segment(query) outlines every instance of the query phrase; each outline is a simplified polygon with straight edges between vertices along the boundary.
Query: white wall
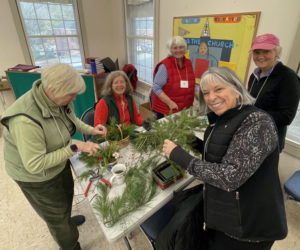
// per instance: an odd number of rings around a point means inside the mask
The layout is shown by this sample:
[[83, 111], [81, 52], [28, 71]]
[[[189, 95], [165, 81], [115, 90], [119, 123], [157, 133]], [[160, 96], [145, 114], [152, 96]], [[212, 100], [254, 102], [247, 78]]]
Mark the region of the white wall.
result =
[[13, 19], [12, 13], [11, 13], [9, 5], [8, 0], [0, 0], [0, 57], [0, 76], [5, 75], [4, 69], [5, 71], [10, 67], [14, 66], [19, 63], [24, 65], [25, 59], [22, 52], [21, 47], [15, 26]]
[[85, 28], [87, 37], [88, 49], [88, 55], [85, 56], [111, 57], [114, 60], [119, 57], [120, 66], [125, 64], [126, 55], [125, 32], [124, 18], [123, 1], [121, 0], [82, 0], [83, 4], [83, 8]]

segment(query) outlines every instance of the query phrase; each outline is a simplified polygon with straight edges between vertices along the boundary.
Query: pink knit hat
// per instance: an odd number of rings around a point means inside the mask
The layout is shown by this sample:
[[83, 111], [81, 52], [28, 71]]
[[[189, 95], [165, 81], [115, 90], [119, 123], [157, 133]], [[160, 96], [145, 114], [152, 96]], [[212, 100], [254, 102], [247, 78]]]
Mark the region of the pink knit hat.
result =
[[256, 49], [270, 50], [276, 47], [277, 46], [279, 46], [279, 40], [275, 35], [271, 34], [265, 34], [258, 36], [253, 40], [252, 45], [250, 51], [252, 51]]

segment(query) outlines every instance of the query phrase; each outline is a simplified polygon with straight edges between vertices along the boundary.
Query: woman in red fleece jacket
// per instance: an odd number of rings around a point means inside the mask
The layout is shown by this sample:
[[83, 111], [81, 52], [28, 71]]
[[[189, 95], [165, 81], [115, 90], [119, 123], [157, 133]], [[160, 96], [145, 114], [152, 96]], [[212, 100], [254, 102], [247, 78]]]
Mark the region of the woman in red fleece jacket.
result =
[[117, 123], [123, 123], [127, 125], [134, 124], [141, 126], [144, 119], [141, 116], [137, 110], [135, 102], [131, 94], [132, 94], [133, 90], [130, 82], [126, 74], [122, 71], [112, 71], [108, 76], [102, 90], [102, 95], [103, 97], [96, 105], [94, 121], [94, 126], [101, 124], [109, 124], [112, 117], [115, 117]]

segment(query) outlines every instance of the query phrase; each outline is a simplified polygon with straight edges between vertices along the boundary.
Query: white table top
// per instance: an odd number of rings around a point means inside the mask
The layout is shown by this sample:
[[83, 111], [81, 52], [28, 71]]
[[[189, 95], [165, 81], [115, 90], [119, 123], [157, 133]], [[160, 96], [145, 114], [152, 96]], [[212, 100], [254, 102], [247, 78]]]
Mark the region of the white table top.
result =
[[[132, 231], [168, 202], [173, 196], [173, 192], [181, 189], [185, 187], [191, 183], [194, 179], [194, 177], [188, 174], [186, 176], [170, 186], [167, 189], [163, 190], [157, 185], [157, 191], [155, 195], [150, 202], [149, 202], [136, 211], [129, 214], [124, 218], [117, 222], [114, 226], [110, 227], [106, 227], [101, 220], [98, 215], [96, 210], [91, 206], [103, 231], [106, 237], [109, 242], [113, 242], [124, 236], [128, 234]], [[141, 158], [141, 154], [136, 152], [130, 143], [128, 146], [120, 151], [122, 158], [117, 161], [120, 163], [124, 163], [128, 167], [135, 165], [136, 161]], [[85, 163], [79, 160], [79, 153], [70, 158], [73, 168], [75, 172], [76, 176], [80, 176], [84, 172], [88, 170]], [[110, 195], [114, 196], [121, 192], [125, 188], [124, 184], [120, 186], [115, 186], [113, 185], [109, 192], [109, 197]], [[94, 197], [97, 191], [94, 187], [94, 182], [90, 189], [87, 197], [90, 201], [92, 206], [94, 199]], [[81, 185], [84, 191], [88, 185], [88, 181], [82, 181]], [[103, 176], [107, 179], [111, 178], [109, 173]]]

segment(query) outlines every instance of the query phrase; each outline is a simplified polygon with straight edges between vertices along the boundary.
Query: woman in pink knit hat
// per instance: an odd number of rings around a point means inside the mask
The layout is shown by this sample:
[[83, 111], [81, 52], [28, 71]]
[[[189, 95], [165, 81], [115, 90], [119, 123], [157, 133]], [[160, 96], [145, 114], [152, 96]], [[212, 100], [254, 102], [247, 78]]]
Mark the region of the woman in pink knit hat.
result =
[[253, 57], [253, 60], [257, 67], [251, 75], [248, 84], [248, 89], [251, 95], [256, 98], [255, 105], [269, 113], [273, 118], [276, 124], [278, 130], [280, 151], [282, 151], [284, 145], [287, 127], [293, 120], [296, 114], [300, 96], [300, 79], [294, 71], [279, 61], [281, 50], [279, 40], [274, 34], [265, 34], [256, 37], [253, 41], [250, 51]]

